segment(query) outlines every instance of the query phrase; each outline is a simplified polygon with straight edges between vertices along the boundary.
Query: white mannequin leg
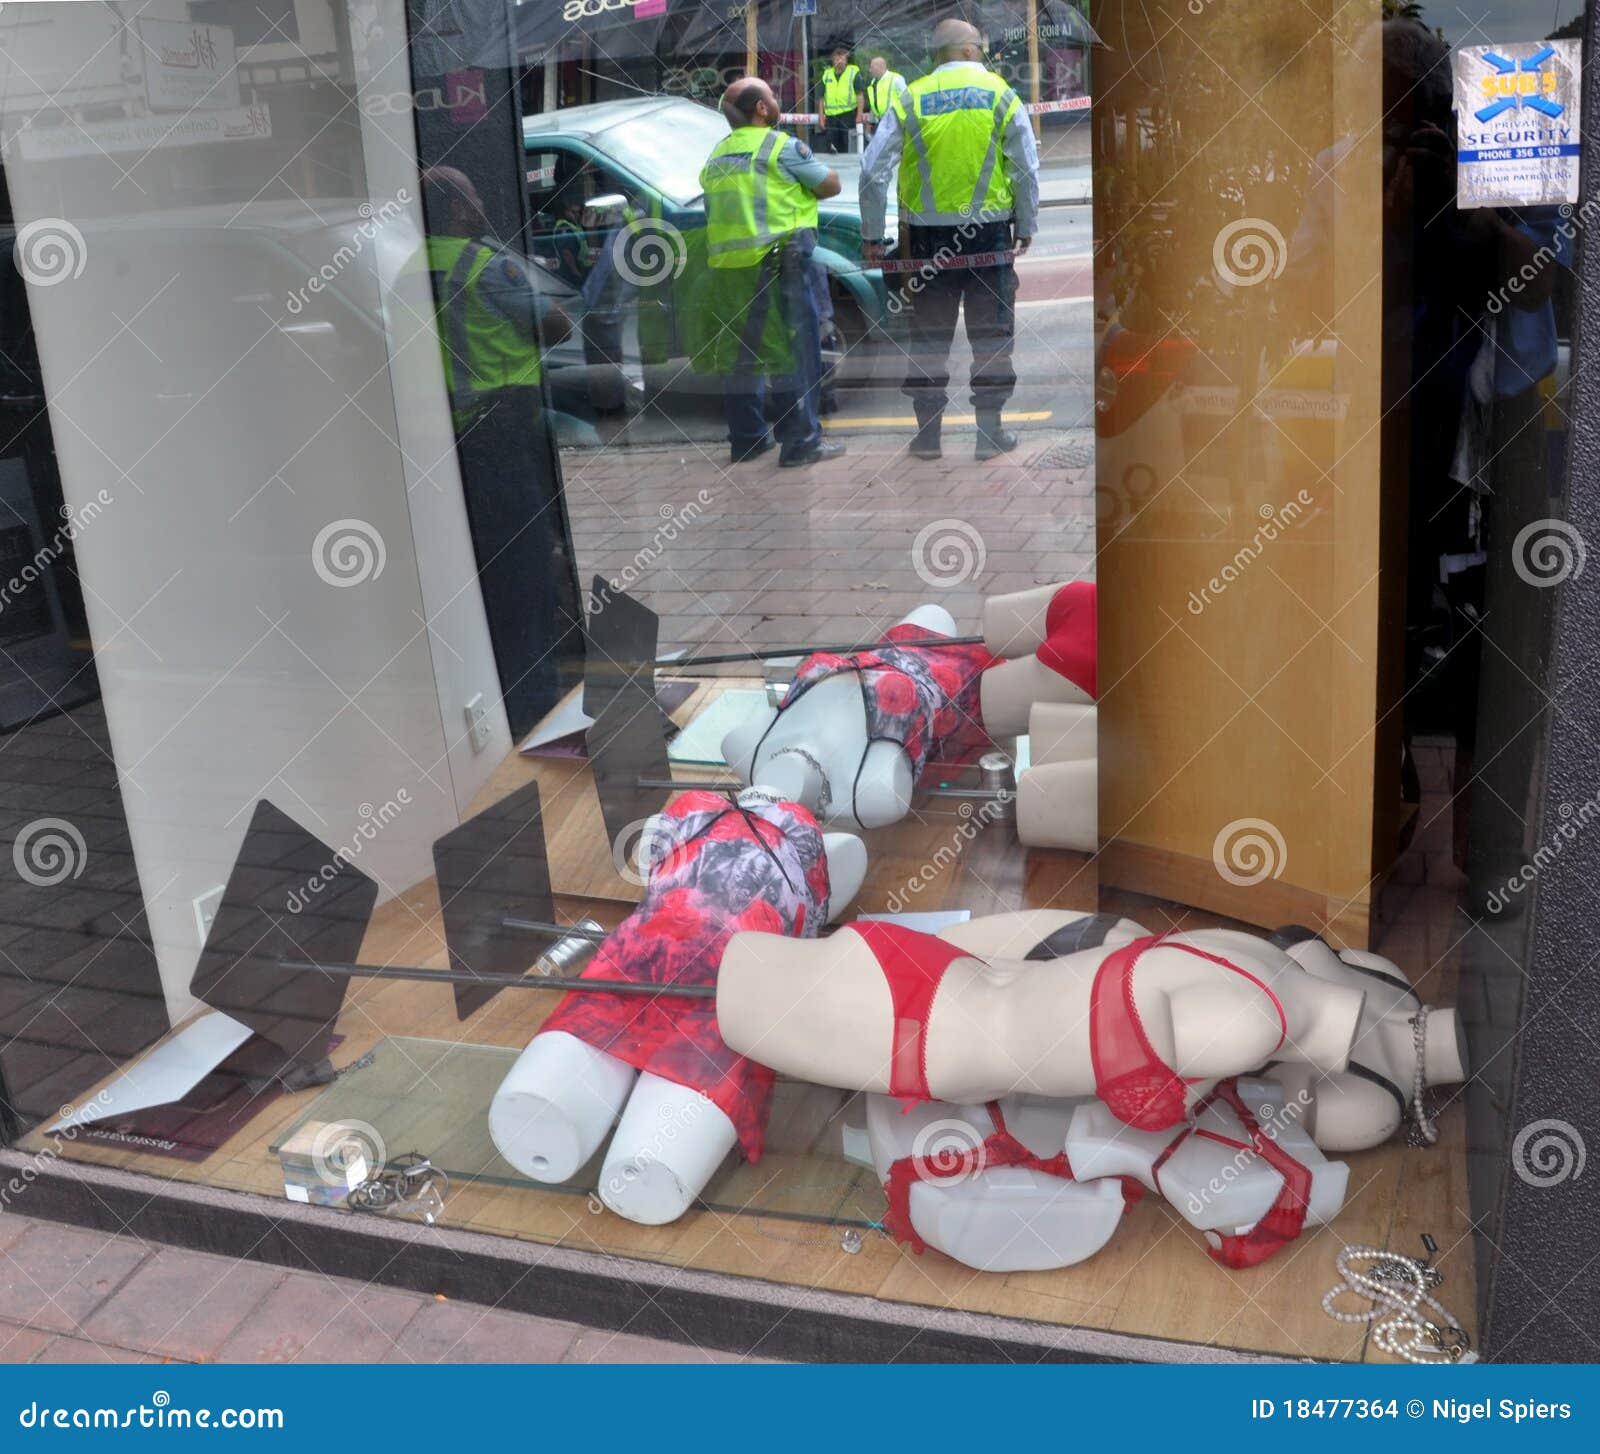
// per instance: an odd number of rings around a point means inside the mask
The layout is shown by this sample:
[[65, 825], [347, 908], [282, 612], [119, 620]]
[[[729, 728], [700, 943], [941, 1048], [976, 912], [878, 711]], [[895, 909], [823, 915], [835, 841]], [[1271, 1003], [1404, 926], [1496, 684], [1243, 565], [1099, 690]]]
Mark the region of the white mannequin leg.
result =
[[903, 749], [894, 742], [879, 740], [869, 745], [862, 763], [859, 778], [835, 788], [833, 821], [857, 822], [864, 829], [888, 826], [903, 819], [909, 810], [914, 786], [910, 760]]
[[625, 1104], [638, 1074], [633, 1067], [562, 1031], [537, 1034], [510, 1070], [495, 1095], [489, 1111], [489, 1133], [501, 1155], [517, 1170], [539, 1182], [558, 1183], [570, 1179], [595, 1153]]
[[1033, 767], [1022, 774], [1017, 784], [1017, 837], [1024, 845], [1094, 853], [1098, 845], [1098, 759], [1083, 761]]
[[615, 1133], [602, 1168], [598, 1190], [601, 1200], [617, 1214], [643, 1225], [661, 1225], [676, 1220], [688, 1209], [738, 1140], [732, 1122], [717, 1106], [693, 1089], [645, 1072], [640, 1075]]
[[824, 837], [824, 847], [827, 858], [830, 884], [830, 909], [829, 922], [836, 922], [857, 896], [864, 880], [868, 865], [868, 857], [866, 847], [862, 840], [854, 835], [845, 833], [826, 833]]
[[823, 785], [822, 774], [813, 762], [796, 752], [780, 751], [763, 760], [757, 776], [759, 780], [753, 786], [775, 793], [784, 800], [800, 803], [814, 812], [821, 801]]
[[1081, 688], [1032, 655], [1001, 662], [984, 672], [980, 682], [981, 715], [986, 730], [993, 736], [1007, 736], [1029, 731], [1030, 710], [1037, 704], [1068, 704], [1091, 708], [1094, 700]]
[[755, 750], [778, 715], [778, 708], [769, 707], [729, 730], [724, 737], [721, 748], [724, 759], [730, 769], [736, 773], [742, 782], [750, 783]]
[[902, 618], [898, 625], [914, 625], [931, 634], [950, 636], [956, 635], [956, 623], [949, 611], [937, 604], [929, 603], [916, 608]]

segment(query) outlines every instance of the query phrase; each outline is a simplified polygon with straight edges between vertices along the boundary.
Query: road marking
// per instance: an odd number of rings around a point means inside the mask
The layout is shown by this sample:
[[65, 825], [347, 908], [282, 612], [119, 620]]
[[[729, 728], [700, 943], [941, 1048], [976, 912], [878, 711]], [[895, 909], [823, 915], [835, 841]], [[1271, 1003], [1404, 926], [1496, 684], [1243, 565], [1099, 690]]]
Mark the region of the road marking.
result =
[[1014, 308], [1024, 308], [1050, 306], [1092, 304], [1095, 300], [1093, 294], [1051, 298], [1021, 300], [1014, 303]]
[[[881, 427], [914, 426], [918, 423], [914, 416], [870, 416], [850, 419], [824, 418], [821, 422], [823, 428], [832, 430]], [[1003, 417], [1008, 422], [1043, 422], [1053, 417], [1053, 410], [1019, 412], [1005, 411]], [[963, 425], [975, 423], [975, 414], [947, 414], [942, 417], [945, 424]]]

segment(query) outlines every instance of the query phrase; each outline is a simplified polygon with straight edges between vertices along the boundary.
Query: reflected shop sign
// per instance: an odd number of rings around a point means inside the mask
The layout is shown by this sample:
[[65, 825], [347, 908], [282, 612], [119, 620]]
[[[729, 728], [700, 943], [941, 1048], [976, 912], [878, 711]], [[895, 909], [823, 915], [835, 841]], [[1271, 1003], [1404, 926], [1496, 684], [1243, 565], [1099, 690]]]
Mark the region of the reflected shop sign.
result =
[[144, 60], [147, 100], [152, 110], [235, 109], [241, 104], [233, 32], [230, 27], [179, 21], [139, 19], [137, 23]]
[[159, 148], [186, 147], [211, 143], [266, 139], [272, 136], [270, 111], [265, 103], [223, 111], [196, 112], [182, 117], [153, 117], [91, 121], [66, 126], [32, 127], [21, 132], [17, 140], [22, 160], [37, 161], [130, 152], [149, 152]]

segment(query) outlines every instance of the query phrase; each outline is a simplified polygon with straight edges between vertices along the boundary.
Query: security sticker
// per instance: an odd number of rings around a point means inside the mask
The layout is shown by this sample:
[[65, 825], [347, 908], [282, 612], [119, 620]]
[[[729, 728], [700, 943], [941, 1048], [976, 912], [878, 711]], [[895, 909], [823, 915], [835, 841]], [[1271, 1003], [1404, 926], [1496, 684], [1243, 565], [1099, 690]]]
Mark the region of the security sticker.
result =
[[1458, 153], [1458, 206], [1465, 207], [1552, 205], [1577, 202], [1580, 143], [1580, 41], [1573, 39], [1457, 48], [1454, 57], [1454, 92]]

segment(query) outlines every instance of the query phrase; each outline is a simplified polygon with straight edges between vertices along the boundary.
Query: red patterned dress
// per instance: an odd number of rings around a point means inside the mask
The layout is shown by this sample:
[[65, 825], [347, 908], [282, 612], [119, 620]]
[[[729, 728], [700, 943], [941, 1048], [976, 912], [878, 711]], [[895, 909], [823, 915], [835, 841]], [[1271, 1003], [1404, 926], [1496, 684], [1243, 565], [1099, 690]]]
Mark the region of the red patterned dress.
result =
[[[855, 673], [860, 683], [866, 716], [868, 744], [885, 739], [901, 746], [911, 761], [915, 782], [936, 750], [939, 759], [956, 763], [989, 743], [981, 722], [980, 686], [982, 674], [998, 660], [980, 644], [906, 648], [895, 642], [934, 639], [938, 634], [908, 623], [895, 626], [885, 633], [877, 649], [846, 656], [821, 651], [810, 656], [797, 669], [781, 711], [786, 711], [818, 682], [841, 673]], [[851, 783], [851, 806], [854, 810], [855, 783]]]
[[774, 1072], [730, 1050], [720, 1037], [713, 1000], [671, 997], [671, 984], [713, 984], [727, 941], [745, 929], [813, 938], [828, 917], [829, 881], [822, 836], [814, 817], [800, 804], [744, 797], [745, 807], [712, 792], [696, 791], [680, 795], [662, 814], [648, 849], [652, 862], [645, 895], [636, 911], [605, 940], [583, 976], [662, 985], [663, 994], [651, 997], [576, 992], [567, 995], [541, 1029], [563, 1031], [631, 1065], [700, 1092], [721, 1109], [735, 1125], [744, 1155], [752, 1162], [760, 1157], [773, 1094]]

